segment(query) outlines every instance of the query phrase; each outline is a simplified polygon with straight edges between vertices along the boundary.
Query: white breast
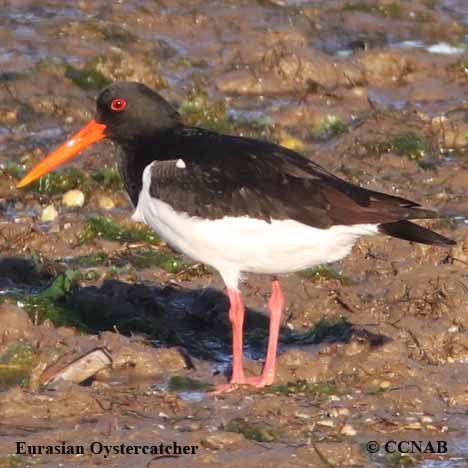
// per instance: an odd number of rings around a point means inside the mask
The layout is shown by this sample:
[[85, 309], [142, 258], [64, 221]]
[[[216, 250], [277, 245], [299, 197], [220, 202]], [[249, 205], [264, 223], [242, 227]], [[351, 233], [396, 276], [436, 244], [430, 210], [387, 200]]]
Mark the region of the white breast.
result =
[[213, 266], [219, 271], [228, 287], [236, 288], [240, 273], [245, 272], [275, 274], [288, 273], [325, 263], [339, 260], [349, 253], [358, 237], [377, 233], [377, 225], [369, 224], [346, 226], [339, 225], [326, 229], [314, 228], [292, 220], [272, 220], [269, 224], [265, 221], [248, 217], [225, 217], [221, 219], [209, 220], [189, 216], [185, 213], [177, 212], [168, 204], [150, 196], [151, 164], [144, 169], [143, 184], [136, 210], [132, 218], [146, 223], [171, 246], [194, 260]]

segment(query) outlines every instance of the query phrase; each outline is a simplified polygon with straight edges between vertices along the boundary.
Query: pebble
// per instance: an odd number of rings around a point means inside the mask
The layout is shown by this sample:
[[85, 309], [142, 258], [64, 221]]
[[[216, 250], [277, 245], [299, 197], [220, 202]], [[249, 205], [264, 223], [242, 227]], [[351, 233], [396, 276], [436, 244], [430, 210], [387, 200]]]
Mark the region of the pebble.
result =
[[408, 423], [410, 424], [405, 425], [405, 429], [412, 430], [418, 430], [422, 429], [422, 424], [416, 421], [417, 422]]
[[391, 382], [386, 380], [384, 380], [380, 382], [379, 387], [382, 389], [387, 389], [391, 387]]
[[76, 207], [82, 207], [84, 204], [85, 200], [85, 196], [83, 192], [77, 189], [67, 191], [63, 196], [62, 199], [62, 204], [66, 206], [71, 208]]
[[244, 438], [242, 434], [238, 433], [228, 432], [218, 432], [208, 436], [201, 441], [202, 445], [210, 449], [215, 450], [219, 450], [233, 448], [237, 446], [242, 442]]
[[351, 425], [349, 424], [345, 424], [342, 428], [340, 432], [341, 432], [341, 434], [348, 436], [355, 436], [357, 433], [356, 429]]
[[432, 417], [427, 415], [423, 415], [421, 418], [421, 422], [424, 423], [431, 423], [433, 422], [433, 418]]
[[279, 143], [280, 145], [292, 150], [297, 151], [303, 150], [305, 145], [304, 144], [301, 140], [288, 134], [284, 134], [282, 138], [280, 139]]
[[318, 425], [328, 427], [334, 427], [335, 425], [334, 421], [330, 419], [325, 419], [317, 422]]
[[98, 201], [100, 207], [105, 210], [110, 210], [114, 208], [115, 207], [115, 203], [114, 202], [110, 197], [106, 196], [101, 196]]
[[50, 222], [54, 220], [58, 217], [58, 212], [54, 206], [53, 204], [46, 206], [43, 210], [41, 216], [41, 221], [46, 222]]
[[350, 412], [348, 408], [332, 408], [329, 412], [330, 417], [336, 418], [341, 417], [345, 417], [350, 415]]

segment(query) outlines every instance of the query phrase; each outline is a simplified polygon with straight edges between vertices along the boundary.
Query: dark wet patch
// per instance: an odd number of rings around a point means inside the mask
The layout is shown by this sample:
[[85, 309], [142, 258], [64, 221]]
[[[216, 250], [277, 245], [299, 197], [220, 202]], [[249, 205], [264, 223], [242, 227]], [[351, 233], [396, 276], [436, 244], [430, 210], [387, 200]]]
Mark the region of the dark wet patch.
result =
[[[50, 279], [50, 275], [46, 268], [42, 268], [40, 256], [37, 253], [31, 252], [31, 258], [26, 259], [13, 257], [2, 257], [0, 260], [0, 285], [7, 288], [27, 286], [35, 287], [42, 286]], [[21, 242], [22, 238], [19, 239]]]
[[50, 286], [39, 292], [28, 292], [25, 290], [10, 290], [5, 295], [6, 298], [19, 304], [27, 311], [34, 323], [39, 324], [46, 320], [50, 320], [55, 326], [75, 326], [84, 331], [86, 327], [77, 314], [63, 304], [63, 300], [76, 288], [80, 273], [75, 270], [68, 270], [54, 279]]

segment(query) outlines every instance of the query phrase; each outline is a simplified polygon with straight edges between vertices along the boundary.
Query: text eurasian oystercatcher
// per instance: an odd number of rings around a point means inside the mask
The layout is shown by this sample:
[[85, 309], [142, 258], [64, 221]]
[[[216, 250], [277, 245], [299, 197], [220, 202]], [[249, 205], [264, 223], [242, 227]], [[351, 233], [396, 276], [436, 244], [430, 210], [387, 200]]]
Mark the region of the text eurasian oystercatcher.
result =
[[232, 323], [233, 364], [230, 383], [217, 387], [217, 392], [229, 390], [236, 384], [245, 384], [260, 387], [273, 383], [280, 322], [284, 301], [279, 282], [274, 275], [269, 303], [270, 321], [269, 339], [263, 375], [254, 378], [245, 376], [242, 362], [244, 307], [239, 289], [239, 277], [244, 272], [275, 275], [294, 272], [325, 263], [337, 261], [347, 255], [360, 236], [381, 233], [410, 241], [436, 245], [453, 245], [454, 241], [410, 222], [409, 219], [436, 218], [438, 214], [409, 200], [365, 189], [340, 179], [308, 159], [290, 150], [275, 144], [248, 138], [220, 134], [200, 128], [185, 126], [179, 114], [158, 94], [141, 83], [119, 82], [106, 87], [98, 96], [96, 118], [52, 153], [25, 176], [17, 186], [22, 187], [55, 168], [92, 143], [108, 138], [118, 144], [121, 153], [120, 165], [125, 185], [135, 209], [132, 219], [146, 223], [171, 246], [194, 260], [210, 265], [219, 271], [226, 285], [230, 304], [229, 316]]

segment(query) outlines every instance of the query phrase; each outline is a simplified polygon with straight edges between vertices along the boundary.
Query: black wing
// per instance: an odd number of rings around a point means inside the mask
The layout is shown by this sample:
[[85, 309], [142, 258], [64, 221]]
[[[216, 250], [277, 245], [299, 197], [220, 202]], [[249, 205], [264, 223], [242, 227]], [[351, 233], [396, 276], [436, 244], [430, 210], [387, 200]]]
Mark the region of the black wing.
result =
[[176, 210], [203, 218], [216, 219], [226, 216], [246, 216], [267, 221], [290, 219], [315, 227], [327, 228], [333, 225], [349, 225], [363, 223], [388, 223], [408, 219], [437, 217], [435, 212], [420, 208], [418, 204], [404, 199], [361, 188], [336, 177], [311, 161], [292, 151], [274, 144], [246, 138], [222, 135], [196, 128], [182, 127], [158, 151], [158, 160], [153, 166], [150, 192], [152, 196], [168, 203]]

